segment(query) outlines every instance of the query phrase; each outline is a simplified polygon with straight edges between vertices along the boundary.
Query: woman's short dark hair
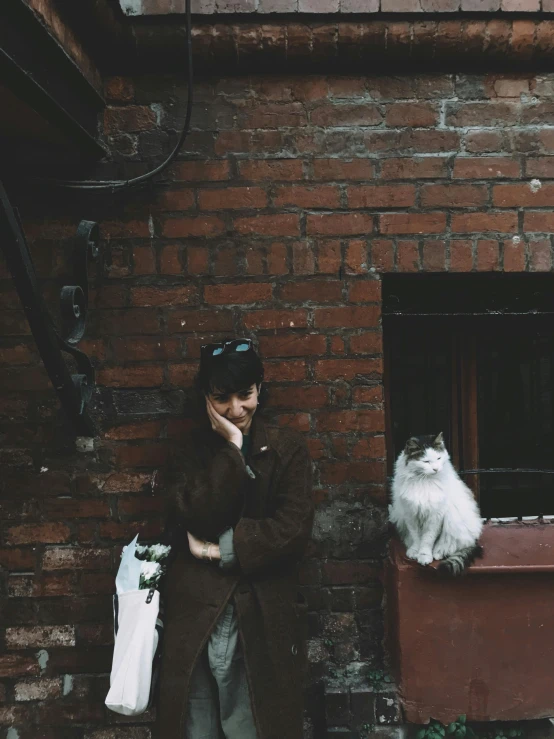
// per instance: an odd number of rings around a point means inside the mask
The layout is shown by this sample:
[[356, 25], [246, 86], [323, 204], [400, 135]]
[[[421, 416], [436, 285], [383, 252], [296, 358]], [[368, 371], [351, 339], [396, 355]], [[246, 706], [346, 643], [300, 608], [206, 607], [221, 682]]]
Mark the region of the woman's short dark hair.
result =
[[[216, 390], [223, 393], [230, 394], [239, 392], [254, 385], [260, 386], [264, 378], [264, 369], [262, 361], [255, 350], [251, 348], [250, 350], [242, 352], [231, 351], [215, 356], [202, 357], [199, 370], [195, 380], [195, 387], [198, 395], [205, 396]], [[265, 398], [260, 397], [260, 406], [262, 405]], [[264, 387], [261, 394], [265, 395]]]

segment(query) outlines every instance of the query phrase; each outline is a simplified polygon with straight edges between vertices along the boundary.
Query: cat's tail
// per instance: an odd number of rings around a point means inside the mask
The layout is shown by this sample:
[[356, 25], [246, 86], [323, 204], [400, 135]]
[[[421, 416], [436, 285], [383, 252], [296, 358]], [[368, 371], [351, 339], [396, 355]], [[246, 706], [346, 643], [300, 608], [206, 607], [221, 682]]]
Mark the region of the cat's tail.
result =
[[455, 576], [461, 575], [476, 559], [483, 556], [483, 548], [478, 543], [471, 546], [463, 548], [442, 560], [439, 565], [439, 571]]

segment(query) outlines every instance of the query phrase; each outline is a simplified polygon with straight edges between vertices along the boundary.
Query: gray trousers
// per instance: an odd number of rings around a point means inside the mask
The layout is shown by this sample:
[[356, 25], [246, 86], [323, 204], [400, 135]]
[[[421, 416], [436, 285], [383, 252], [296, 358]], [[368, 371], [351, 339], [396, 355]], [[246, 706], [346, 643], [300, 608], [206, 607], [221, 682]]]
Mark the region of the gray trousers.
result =
[[205, 648], [202, 653], [192, 674], [187, 717], [185, 739], [258, 739], [253, 718], [243, 656], [239, 636], [238, 625], [233, 603], [229, 603], [217, 623]]

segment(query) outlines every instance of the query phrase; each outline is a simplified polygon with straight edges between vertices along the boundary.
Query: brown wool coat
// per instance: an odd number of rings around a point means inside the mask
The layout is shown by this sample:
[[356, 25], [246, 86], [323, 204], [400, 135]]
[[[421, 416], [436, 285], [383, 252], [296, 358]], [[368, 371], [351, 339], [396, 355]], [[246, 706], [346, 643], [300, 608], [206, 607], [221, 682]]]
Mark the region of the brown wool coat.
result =
[[[310, 538], [313, 516], [311, 493], [311, 462], [304, 441], [291, 430], [267, 426], [257, 414], [252, 421], [250, 466], [256, 478], [249, 477], [241, 451], [209, 429], [195, 432], [177, 451], [169, 490], [170, 510], [169, 527], [176, 556], [169, 568], [164, 589], [165, 609], [165, 629], [157, 717], [158, 739], [185, 739], [184, 726], [190, 679], [193, 668], [226, 604], [233, 598], [238, 619], [258, 739], [302, 739], [303, 694], [302, 686], [305, 664], [305, 600], [298, 590], [296, 567]], [[229, 526], [234, 526], [234, 545], [239, 564], [234, 570], [224, 572], [217, 564], [197, 560], [190, 555], [186, 535], [187, 529], [200, 538], [213, 541]]]

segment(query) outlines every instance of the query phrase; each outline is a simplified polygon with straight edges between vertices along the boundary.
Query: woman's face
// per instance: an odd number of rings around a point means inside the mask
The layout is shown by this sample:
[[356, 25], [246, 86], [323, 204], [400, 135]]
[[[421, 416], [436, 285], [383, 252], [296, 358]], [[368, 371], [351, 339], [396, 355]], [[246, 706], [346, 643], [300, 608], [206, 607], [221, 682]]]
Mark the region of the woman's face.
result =
[[240, 429], [243, 434], [246, 434], [251, 426], [252, 418], [257, 408], [260, 386], [255, 384], [238, 392], [230, 394], [220, 392], [216, 389], [208, 395], [208, 397], [217, 413], [230, 421]]

